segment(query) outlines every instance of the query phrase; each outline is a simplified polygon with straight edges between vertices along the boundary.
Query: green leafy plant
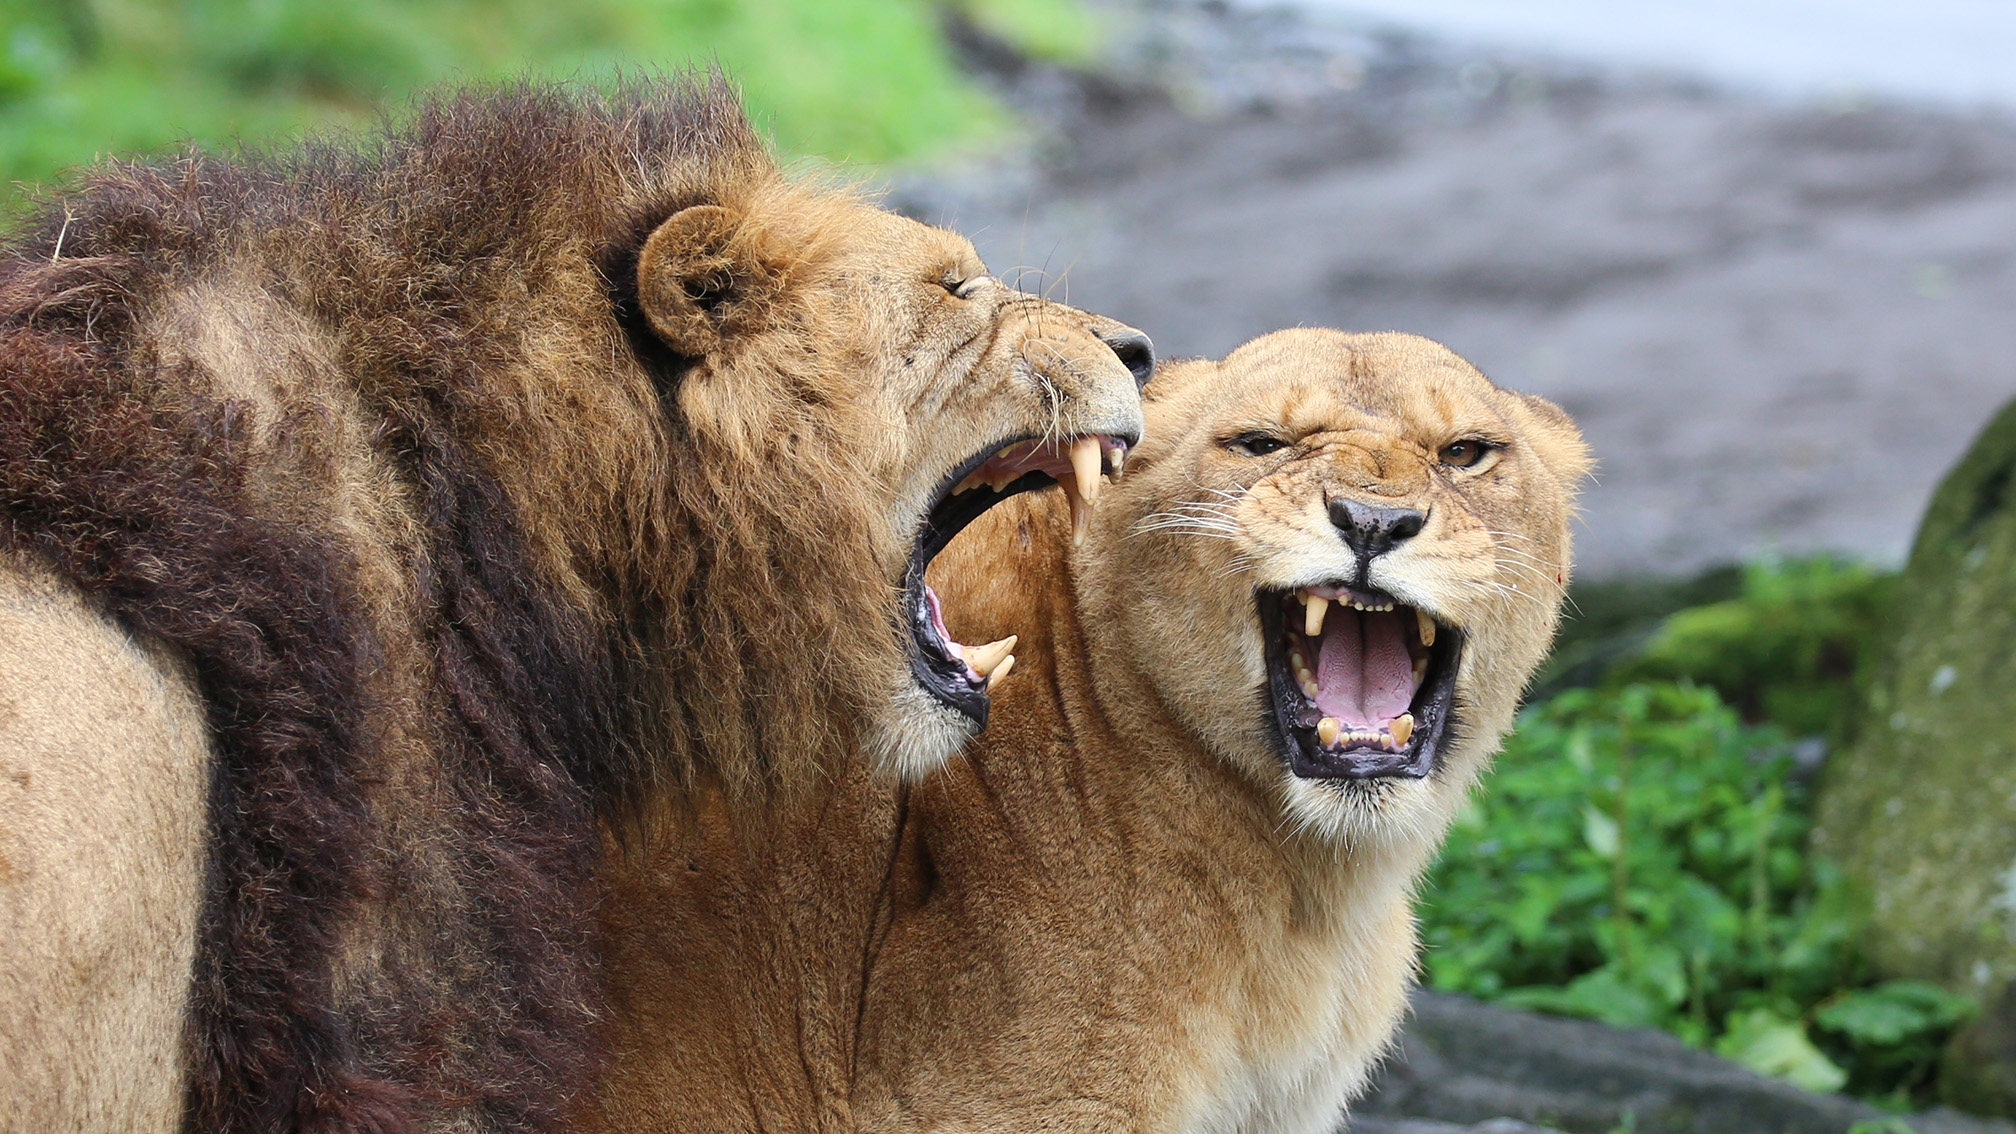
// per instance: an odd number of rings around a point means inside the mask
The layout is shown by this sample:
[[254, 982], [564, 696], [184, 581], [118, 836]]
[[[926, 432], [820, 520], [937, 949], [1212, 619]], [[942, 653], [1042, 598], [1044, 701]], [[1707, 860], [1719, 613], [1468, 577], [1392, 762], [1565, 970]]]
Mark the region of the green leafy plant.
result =
[[1871, 631], [1879, 624], [1894, 576], [1863, 565], [1826, 557], [1763, 560], [1743, 566], [1735, 596], [1671, 613], [1645, 643], [1616, 663], [1604, 680], [1614, 686], [1649, 680], [1688, 679], [1713, 688], [1749, 722], [1770, 721], [1794, 735], [1829, 734], [1848, 706], [1850, 684]]
[[1684, 1039], [1812, 1089], [1843, 1089], [1902, 1102], [1926, 1084], [1940, 1043], [1964, 1014], [1963, 1002], [1935, 988], [1908, 982], [1876, 983], [1854, 947], [1858, 908], [1833, 869], [1805, 854], [1809, 799], [1790, 769], [1787, 734], [1777, 726], [1750, 724], [1712, 688], [1685, 681], [1648, 681], [1571, 690], [1525, 711], [1487, 787], [1459, 819], [1421, 901], [1426, 969], [1431, 985], [1531, 1008], [1671, 1031]]

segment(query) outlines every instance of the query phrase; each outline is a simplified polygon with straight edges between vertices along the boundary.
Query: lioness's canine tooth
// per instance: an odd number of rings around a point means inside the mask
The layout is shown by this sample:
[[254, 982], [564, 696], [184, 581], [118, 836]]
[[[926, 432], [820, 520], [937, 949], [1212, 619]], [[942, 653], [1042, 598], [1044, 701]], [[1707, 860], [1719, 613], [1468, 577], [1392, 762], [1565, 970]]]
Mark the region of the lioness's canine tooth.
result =
[[1312, 638], [1319, 637], [1322, 633], [1326, 613], [1330, 600], [1321, 596], [1304, 592], [1305, 610], [1304, 630], [1306, 635]]
[[1423, 646], [1433, 646], [1436, 638], [1436, 626], [1434, 620], [1423, 611], [1416, 607], [1420, 641]]
[[1316, 733], [1320, 744], [1327, 747], [1334, 744], [1338, 738], [1342, 730], [1341, 722], [1335, 718], [1325, 717], [1320, 719], [1316, 727]]
[[975, 672], [984, 677], [995, 671], [1000, 665], [1003, 659], [1009, 655], [1018, 640], [1018, 636], [1012, 635], [1006, 638], [995, 642], [979, 646], [965, 647], [965, 662]]
[[1000, 663], [988, 676], [987, 684], [989, 689], [1007, 677], [1012, 669], [1015, 661], [1015, 656], [1011, 654], [1003, 658]]
[[1389, 723], [1388, 728], [1392, 735], [1396, 747], [1404, 747], [1408, 742], [1414, 727], [1414, 720], [1411, 713], [1403, 713]]

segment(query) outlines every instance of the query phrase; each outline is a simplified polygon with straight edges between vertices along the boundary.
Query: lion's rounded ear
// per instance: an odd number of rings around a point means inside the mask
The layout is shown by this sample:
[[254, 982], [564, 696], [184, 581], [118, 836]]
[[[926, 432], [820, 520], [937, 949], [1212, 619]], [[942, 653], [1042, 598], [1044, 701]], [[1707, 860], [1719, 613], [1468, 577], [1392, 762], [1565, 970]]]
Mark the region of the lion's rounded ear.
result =
[[655, 332], [674, 350], [687, 355], [705, 355], [719, 348], [725, 335], [741, 329], [748, 313], [767, 304], [773, 274], [742, 236], [743, 216], [738, 211], [718, 205], [698, 205], [679, 210], [657, 227], [647, 239], [637, 261], [637, 291], [640, 307]]

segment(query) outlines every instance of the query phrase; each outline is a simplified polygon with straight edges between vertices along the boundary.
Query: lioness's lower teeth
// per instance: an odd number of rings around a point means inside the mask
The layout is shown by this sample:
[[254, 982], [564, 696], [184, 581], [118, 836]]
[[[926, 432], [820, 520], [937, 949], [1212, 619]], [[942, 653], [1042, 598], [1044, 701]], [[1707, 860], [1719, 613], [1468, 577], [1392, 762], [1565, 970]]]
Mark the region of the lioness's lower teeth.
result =
[[992, 673], [988, 675], [988, 685], [990, 689], [1008, 676], [1012, 669], [1015, 661], [1015, 656], [1011, 654], [1002, 659], [999, 665], [993, 669]]
[[1396, 747], [1404, 747], [1411, 737], [1414, 727], [1414, 720], [1411, 713], [1404, 713], [1391, 721], [1388, 727]]
[[1320, 719], [1316, 727], [1316, 733], [1320, 744], [1326, 747], [1333, 745], [1337, 740], [1342, 731], [1341, 722], [1334, 718], [1326, 717]]

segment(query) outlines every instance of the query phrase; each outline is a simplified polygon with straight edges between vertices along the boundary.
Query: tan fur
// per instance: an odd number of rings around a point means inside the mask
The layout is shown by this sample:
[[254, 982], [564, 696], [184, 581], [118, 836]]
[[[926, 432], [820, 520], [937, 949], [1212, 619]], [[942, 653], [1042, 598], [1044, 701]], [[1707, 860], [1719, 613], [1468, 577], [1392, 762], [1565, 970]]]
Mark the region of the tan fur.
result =
[[[895, 599], [927, 499], [961, 460], [1006, 441], [1056, 431], [1137, 434], [1136, 382], [1104, 340], [1125, 327], [991, 282], [957, 298], [948, 286], [984, 272], [968, 242], [834, 189], [783, 180], [718, 87], [597, 96], [528, 89], [492, 109], [482, 95], [425, 106], [394, 162], [311, 155], [272, 201], [217, 219], [203, 210], [271, 190], [257, 176], [195, 157], [173, 168], [100, 171], [92, 220], [23, 244], [0, 281], [13, 376], [34, 392], [37, 359], [84, 357], [165, 423], [222, 414], [236, 502], [276, 529], [323, 542], [366, 662], [356, 679], [358, 808], [350, 889], [287, 914], [331, 919], [330, 1030], [361, 1053], [341, 1070], [383, 1097], [304, 1080], [299, 1112], [329, 1108], [318, 1129], [547, 1129], [593, 1047], [568, 1034], [496, 1060], [495, 1016], [578, 1032], [596, 1015], [593, 991], [568, 975], [593, 953], [582, 924], [533, 925], [512, 947], [540, 950], [508, 979], [471, 906], [531, 884], [555, 842], [588, 863], [608, 833], [613, 872], [628, 869], [622, 836], [643, 817], [681, 827], [691, 792], [753, 815], [818, 797], [825, 776], [857, 774], [856, 757], [918, 776], [953, 752], [971, 727], [914, 687]], [[174, 1130], [207, 1039], [185, 1034], [203, 904], [237, 900], [205, 885], [215, 767], [199, 680], [172, 650], [128, 631], [32, 554], [0, 562], [0, 997], [0, 1126], [53, 1130]], [[466, 659], [515, 634], [617, 659], [581, 686], [614, 735], [579, 768], [548, 759], [536, 718], [525, 781], [489, 769], [484, 741], [539, 705], [498, 702], [566, 686], [571, 656]], [[478, 571], [493, 548], [522, 553], [533, 599], [523, 608], [443, 571]], [[497, 487], [502, 507], [442, 530], [443, 488], [416, 468]], [[231, 1089], [229, 1059], [207, 1106], [237, 1115], [298, 1104]], [[516, 807], [558, 795], [542, 823], [579, 817], [573, 829], [521, 831]], [[557, 903], [585, 912], [596, 893], [585, 873]], [[132, 230], [182, 225], [153, 244], [121, 245]], [[20, 544], [59, 544], [22, 519]], [[527, 877], [501, 879], [480, 848]], [[171, 202], [122, 213], [123, 199]], [[414, 455], [431, 438], [448, 456]]]
[[[1170, 365], [1149, 387], [1149, 436], [1120, 483], [1107, 488], [1085, 544], [1074, 553], [1056, 493], [1014, 500], [976, 523], [933, 568], [954, 632], [967, 642], [1020, 634], [1015, 672], [998, 693], [989, 729], [952, 768], [907, 790], [859, 780], [767, 841], [739, 840], [725, 817], [659, 849], [656, 871], [616, 892], [609, 915], [637, 980], [623, 988], [618, 1077], [604, 1090], [604, 1126], [620, 1130], [1169, 1131], [1323, 1132], [1332, 1129], [1398, 1022], [1415, 961], [1411, 885], [1510, 722], [1520, 690], [1551, 636], [1567, 574], [1571, 497], [1588, 459], [1571, 423], [1549, 404], [1498, 390], [1445, 348], [1411, 336], [1291, 330], [1256, 340], [1222, 361]], [[1253, 592], [1338, 577], [1349, 565], [1323, 502], [1339, 492], [1433, 508], [1428, 529], [1379, 565], [1373, 581], [1470, 635], [1457, 692], [1465, 734], [1426, 781], [1304, 782], [1289, 777], [1260, 728], [1261, 642]], [[1509, 446], [1475, 474], [1430, 465], [1440, 445], [1483, 433]], [[1262, 458], [1228, 451], [1226, 438], [1263, 427], [1297, 440], [1298, 448]], [[659, 935], [696, 944], [676, 955], [648, 956]]]
[[[176, 661], [123, 634], [44, 567], [9, 557], [0, 573], [0, 940], [7, 943], [0, 992], [11, 1026], [0, 1028], [0, 1130], [117, 1132], [171, 1129], [180, 1116], [181, 1003], [159, 990], [185, 988], [190, 980], [203, 867], [204, 786], [208, 759], [202, 714]], [[94, 1053], [100, 1062], [79, 1062], [79, 1051]]]

